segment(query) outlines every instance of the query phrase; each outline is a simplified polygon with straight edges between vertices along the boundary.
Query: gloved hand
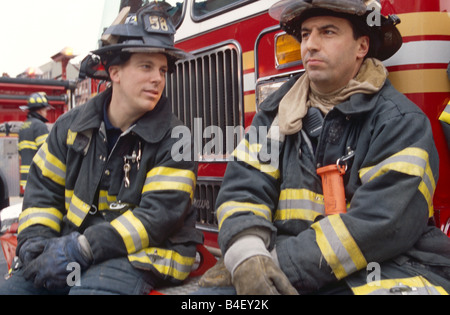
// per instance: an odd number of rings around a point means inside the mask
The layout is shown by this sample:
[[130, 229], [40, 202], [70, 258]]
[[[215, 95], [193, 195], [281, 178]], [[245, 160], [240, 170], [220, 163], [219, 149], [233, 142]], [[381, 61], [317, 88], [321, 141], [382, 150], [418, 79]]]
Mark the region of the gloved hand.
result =
[[32, 264], [25, 266], [24, 273], [25, 280], [34, 281], [35, 287], [45, 287], [50, 290], [64, 288], [67, 284], [67, 277], [69, 273], [67, 269], [68, 264], [74, 262], [79, 263], [82, 271], [86, 269], [92, 264], [93, 259], [91, 250], [86, 238], [76, 231], [70, 234], [59, 238], [50, 239], [45, 248], [42, 254], [35, 259]]
[[200, 278], [199, 283], [200, 287], [217, 287], [232, 286], [231, 275], [226, 267], [223, 258], [216, 263], [216, 265], [211, 268]]
[[265, 256], [253, 256], [240, 264], [235, 270], [233, 276], [233, 283], [238, 295], [298, 295], [297, 291], [291, 284], [287, 277], [277, 265], [273, 262], [272, 258]]
[[39, 236], [31, 238], [30, 238], [23, 243], [19, 250], [18, 255], [22, 264], [25, 266], [26, 265], [40, 255], [43, 251], [45, 247], [50, 239]]

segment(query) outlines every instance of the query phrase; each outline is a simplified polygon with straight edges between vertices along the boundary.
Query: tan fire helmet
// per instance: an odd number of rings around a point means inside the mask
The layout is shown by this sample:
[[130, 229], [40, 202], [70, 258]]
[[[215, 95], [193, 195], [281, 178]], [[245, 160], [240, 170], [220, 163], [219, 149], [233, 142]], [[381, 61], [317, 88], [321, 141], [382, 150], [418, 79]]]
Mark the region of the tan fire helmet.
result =
[[[280, 22], [281, 28], [301, 42], [301, 24], [307, 19], [316, 16], [335, 16], [349, 19], [358, 30], [364, 35], [369, 35], [371, 42], [371, 49], [367, 57], [374, 57], [382, 61], [391, 57], [399, 50], [403, 43], [401, 35], [396, 26], [401, 21], [396, 15], [384, 16], [381, 13], [381, 6], [378, 1], [372, 0], [283, 0], [276, 3], [270, 8], [269, 13], [272, 17]], [[379, 24], [372, 23], [371, 16], [379, 14]]]

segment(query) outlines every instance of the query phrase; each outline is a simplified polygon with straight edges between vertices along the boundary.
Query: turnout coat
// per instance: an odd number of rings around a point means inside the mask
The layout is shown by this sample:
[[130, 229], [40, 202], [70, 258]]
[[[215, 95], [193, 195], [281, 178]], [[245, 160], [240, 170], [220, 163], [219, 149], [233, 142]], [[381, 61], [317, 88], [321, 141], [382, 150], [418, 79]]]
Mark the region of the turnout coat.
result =
[[[433, 195], [438, 177], [438, 158], [429, 121], [422, 111], [394, 88], [388, 80], [379, 92], [372, 95], [356, 94], [334, 108], [325, 116], [322, 131], [316, 147], [304, 131], [284, 137], [267, 137], [267, 128], [273, 128], [280, 101], [299, 78], [293, 78], [262, 103], [249, 131], [234, 153], [234, 161], [230, 162], [216, 204], [219, 227], [219, 243], [224, 254], [238, 236], [259, 231], [270, 231], [268, 250], [275, 250], [280, 267], [300, 293], [310, 293], [344, 282], [357, 294], [406, 293], [450, 293], [450, 240], [433, 223]], [[344, 156], [348, 157], [344, 179], [347, 213], [326, 216], [324, 212], [324, 199], [321, 180], [315, 170], [320, 167], [335, 164]], [[272, 141], [280, 141], [276, 152], [277, 146], [272, 146]], [[347, 154], [353, 151], [354, 157]]]
[[[77, 231], [85, 234], [92, 248], [95, 263], [126, 255], [135, 268], [155, 271], [162, 279], [177, 282], [184, 280], [189, 274], [195, 260], [196, 244], [202, 242], [202, 236], [195, 229], [195, 213], [190, 209], [196, 183], [196, 162], [186, 161], [176, 162], [171, 155], [172, 145], [178, 140], [171, 137], [171, 129], [182, 124], [171, 112], [170, 104], [164, 96], [154, 110], [146, 114], [120, 136], [112, 151], [108, 154], [108, 144], [103, 117], [103, 105], [110, 100], [113, 91], [109, 89], [82, 106], [75, 108], [59, 118], [45, 143], [35, 157], [30, 169], [30, 178], [24, 200], [23, 211], [19, 219], [18, 250], [25, 240], [33, 236], [55, 237]], [[125, 171], [126, 164], [130, 168]]]
[[47, 119], [33, 111], [29, 111], [26, 122], [24, 122], [19, 131], [18, 148], [21, 159], [20, 174], [20, 186], [25, 189], [30, 166], [35, 154], [45, 141], [49, 132], [47, 125], [46, 126]]

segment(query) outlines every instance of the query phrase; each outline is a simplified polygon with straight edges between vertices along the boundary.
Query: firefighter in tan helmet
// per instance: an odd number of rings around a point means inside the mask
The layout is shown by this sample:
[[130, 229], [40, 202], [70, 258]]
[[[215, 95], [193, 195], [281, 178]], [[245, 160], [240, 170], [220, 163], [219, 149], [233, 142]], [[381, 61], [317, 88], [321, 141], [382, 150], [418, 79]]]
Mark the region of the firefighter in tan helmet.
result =
[[[164, 3], [152, 3], [131, 15], [124, 9], [115, 24], [106, 30], [103, 37], [103, 45], [84, 61], [84, 66], [94, 67], [99, 61], [104, 67], [113, 86], [84, 104], [76, 108], [59, 118], [30, 168], [30, 175], [19, 220], [17, 253], [19, 261], [9, 280], [0, 288], [0, 294], [147, 294], [158, 285], [181, 283], [189, 274], [195, 259], [197, 244], [202, 242], [202, 234], [195, 229], [195, 214], [190, 206], [196, 182], [197, 164], [192, 161], [174, 161], [170, 150], [177, 139], [172, 139], [171, 130], [182, 123], [172, 114], [170, 104], [163, 94], [166, 73], [172, 70], [176, 61], [189, 55], [173, 46], [175, 29]], [[98, 75], [96, 68], [83, 71], [91, 75]]]
[[[371, 14], [381, 14], [370, 9], [377, 5], [357, 0], [282, 0], [270, 9], [271, 16], [280, 21], [281, 27], [301, 42], [302, 59], [306, 72], [293, 78], [260, 105], [249, 132], [233, 154], [235, 158], [229, 165], [216, 203], [219, 228], [219, 242], [224, 258], [200, 279], [203, 293], [249, 294], [445, 294], [450, 292], [450, 240], [433, 224], [433, 196], [438, 175], [438, 156], [428, 118], [420, 109], [392, 86], [382, 61], [395, 54], [403, 43], [396, 26], [399, 18], [380, 16], [378, 24], [369, 23]], [[325, 167], [336, 176], [332, 183], [332, 190], [325, 189], [328, 183], [322, 176]], [[333, 208], [335, 200], [344, 200], [343, 207]], [[265, 127], [267, 137], [257, 134]]]

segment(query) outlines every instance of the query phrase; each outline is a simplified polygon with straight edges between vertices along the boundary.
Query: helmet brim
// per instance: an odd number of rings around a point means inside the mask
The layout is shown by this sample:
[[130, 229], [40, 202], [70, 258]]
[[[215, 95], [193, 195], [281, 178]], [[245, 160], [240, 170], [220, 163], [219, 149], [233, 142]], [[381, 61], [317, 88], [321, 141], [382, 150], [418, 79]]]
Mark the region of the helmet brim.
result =
[[45, 104], [47, 105], [37, 106], [35, 105], [31, 106], [27, 105], [19, 106], [19, 109], [23, 110], [21, 111], [33, 110], [37, 110], [41, 109], [46, 108], [50, 110], [55, 109], [54, 107], [49, 104]]
[[101, 57], [104, 56], [113, 55], [121, 52], [138, 53], [142, 53], [155, 54], [160, 53], [165, 54], [175, 59], [175, 61], [188, 59], [193, 58], [193, 55], [180, 49], [172, 47], [161, 47], [145, 46], [139, 45], [141, 46], [130, 45], [118, 44], [116, 45], [111, 45], [100, 48], [96, 50], [92, 51], [92, 53]]

